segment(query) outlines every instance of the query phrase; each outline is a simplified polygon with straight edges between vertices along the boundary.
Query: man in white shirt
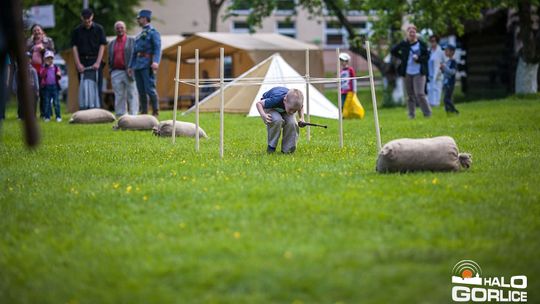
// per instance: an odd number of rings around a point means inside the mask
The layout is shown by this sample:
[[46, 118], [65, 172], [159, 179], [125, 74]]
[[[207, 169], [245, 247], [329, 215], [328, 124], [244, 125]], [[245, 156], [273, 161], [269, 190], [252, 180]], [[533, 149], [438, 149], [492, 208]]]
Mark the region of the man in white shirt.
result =
[[439, 38], [436, 34], [429, 37], [430, 46], [430, 56], [428, 62], [428, 101], [431, 106], [439, 106], [440, 104], [441, 95], [443, 83], [443, 76], [440, 69], [440, 64], [444, 62], [444, 53], [439, 45]]

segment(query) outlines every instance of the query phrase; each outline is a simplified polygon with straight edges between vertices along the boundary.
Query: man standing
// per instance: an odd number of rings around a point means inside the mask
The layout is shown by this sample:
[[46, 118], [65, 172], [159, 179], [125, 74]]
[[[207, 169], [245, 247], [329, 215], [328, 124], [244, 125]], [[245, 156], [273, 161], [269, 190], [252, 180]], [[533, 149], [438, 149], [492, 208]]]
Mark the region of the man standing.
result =
[[128, 37], [126, 33], [126, 24], [122, 21], [117, 21], [114, 26], [117, 35], [116, 39], [111, 41], [108, 46], [108, 61], [111, 77], [112, 86], [115, 98], [115, 110], [116, 116], [122, 116], [129, 110], [129, 115], [137, 115], [139, 106], [135, 83], [132, 72], [129, 68], [129, 63], [133, 55], [135, 40], [133, 37]]
[[440, 64], [445, 61], [445, 57], [444, 53], [439, 45], [439, 37], [436, 35], [431, 35], [429, 39], [430, 45], [431, 45], [429, 58], [428, 63], [428, 101], [431, 106], [439, 106], [443, 84], [443, 74], [440, 69]]
[[89, 9], [83, 9], [81, 13], [81, 19], [82, 23], [74, 29], [72, 33], [71, 42], [74, 57], [77, 69], [79, 73], [83, 73], [84, 69], [88, 67], [98, 71], [98, 82], [99, 102], [101, 105], [101, 97], [103, 78], [102, 72], [103, 68], [102, 60], [105, 48], [107, 44], [105, 32], [102, 26], [94, 22], [93, 23], [94, 13]]
[[152, 14], [150, 10], [141, 10], [137, 16], [137, 21], [142, 30], [136, 37], [135, 41], [134, 54], [131, 59], [129, 66], [134, 72], [137, 87], [139, 94], [139, 101], [142, 114], [148, 114], [148, 105], [147, 94], [152, 104], [152, 115], [159, 116], [159, 109], [155, 75], [159, 65], [161, 54], [161, 41], [160, 34], [150, 23]]

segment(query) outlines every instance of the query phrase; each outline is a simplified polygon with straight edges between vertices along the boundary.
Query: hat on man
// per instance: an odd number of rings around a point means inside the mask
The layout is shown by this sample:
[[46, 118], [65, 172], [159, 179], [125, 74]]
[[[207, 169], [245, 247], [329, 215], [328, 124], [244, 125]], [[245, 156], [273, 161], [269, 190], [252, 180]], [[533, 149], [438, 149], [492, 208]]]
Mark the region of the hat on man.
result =
[[93, 11], [91, 10], [92, 9], [86, 8], [81, 11], [81, 16], [86, 19], [91, 17], [93, 15]]
[[456, 47], [452, 44], [448, 44], [445, 48], [446, 49], [448, 49], [452, 51], [455, 51]]
[[47, 50], [44, 55], [44, 58], [48, 58], [50, 57], [54, 58], [54, 52], [50, 51], [52, 50]]
[[143, 17], [147, 18], [150, 21], [152, 13], [150, 10], [140, 10], [137, 16], [137, 19]]

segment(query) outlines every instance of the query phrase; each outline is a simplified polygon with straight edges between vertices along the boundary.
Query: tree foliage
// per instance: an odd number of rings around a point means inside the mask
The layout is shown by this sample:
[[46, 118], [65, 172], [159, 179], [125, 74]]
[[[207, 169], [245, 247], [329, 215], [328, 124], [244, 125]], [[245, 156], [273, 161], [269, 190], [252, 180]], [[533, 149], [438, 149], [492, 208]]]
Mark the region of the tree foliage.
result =
[[[39, 5], [53, 4], [56, 22], [56, 26], [51, 29], [45, 29], [47, 35], [54, 39], [57, 50], [61, 50], [69, 47], [71, 34], [72, 30], [81, 22], [80, 17], [80, 13], [83, 6], [82, 0], [23, 0], [23, 6], [26, 10], [32, 6]], [[114, 30], [113, 26], [116, 21], [121, 20], [125, 22], [128, 27], [135, 25], [136, 19], [135, 20], [136, 13], [135, 9], [142, 0], [91, 0], [88, 5], [94, 12], [94, 20], [103, 26], [107, 35], [114, 35]], [[32, 26], [29, 23], [28, 27]]]
[[[404, 18], [409, 18], [409, 21], [416, 24], [418, 28], [429, 28], [434, 32], [442, 35], [450, 33], [463, 34], [464, 28], [463, 21], [481, 18], [482, 9], [498, 6], [508, 5], [512, 0], [483, 0], [467, 1], [441, 0], [435, 1], [427, 0], [305, 0], [298, 0], [298, 6], [308, 11], [312, 16], [337, 15], [341, 12], [351, 11], [375, 11], [371, 20], [373, 24], [374, 35], [371, 40], [379, 41], [383, 40], [387, 43], [392, 43], [402, 38], [400, 31]], [[234, 0], [229, 7], [229, 16], [234, 16], [237, 9], [249, 7], [251, 11], [247, 18], [247, 22], [252, 32], [261, 25], [264, 18], [270, 16], [281, 0]], [[348, 35], [353, 39], [358, 35], [353, 32]]]
[[[479, 0], [469, 1], [439, 0], [435, 1], [431, 0], [296, 0], [298, 7], [307, 10], [313, 18], [327, 15], [336, 17], [348, 33], [350, 50], [365, 58], [368, 58], [363, 42], [365, 38], [361, 36], [349, 22], [347, 16], [348, 11], [357, 11], [372, 12], [370, 19], [373, 26], [370, 38], [378, 52], [379, 56], [372, 51], [371, 57], [373, 63], [383, 74], [389, 84], [388, 90], [392, 89], [395, 76], [395, 70], [392, 63], [388, 64], [380, 57], [386, 54], [382, 47], [392, 45], [403, 39], [402, 26], [406, 20], [416, 25], [418, 29], [428, 29], [441, 36], [451, 34], [462, 35], [465, 29], [463, 24], [467, 20], [480, 20], [486, 10], [496, 8], [516, 8], [525, 18], [521, 17], [521, 31], [520, 38], [524, 46], [521, 53], [524, 58], [540, 58], [540, 33], [531, 30], [532, 24], [529, 11], [523, 12], [523, 7], [528, 8], [532, 5], [538, 5], [539, 0]], [[271, 15], [278, 5], [283, 2], [292, 2], [284, 0], [232, 0], [228, 10], [227, 17], [235, 15], [235, 11], [239, 9], [249, 9], [250, 13], [247, 18], [247, 22], [252, 32], [261, 25], [264, 18]]]

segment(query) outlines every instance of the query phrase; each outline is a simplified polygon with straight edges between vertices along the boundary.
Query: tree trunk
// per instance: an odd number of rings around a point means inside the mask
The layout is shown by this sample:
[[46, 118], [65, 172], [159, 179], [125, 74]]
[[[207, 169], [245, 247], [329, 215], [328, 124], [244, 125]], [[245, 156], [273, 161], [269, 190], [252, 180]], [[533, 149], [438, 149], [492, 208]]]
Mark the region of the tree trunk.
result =
[[[372, 64], [381, 72], [383, 77], [384, 91], [382, 105], [385, 107], [391, 107], [403, 104], [404, 97], [403, 96], [403, 87], [398, 85], [403, 81], [398, 77], [394, 62], [392, 60], [388, 63], [380, 57], [372, 52], [371, 53]], [[338, 6], [334, 0], [325, 0], [324, 2], [327, 8], [333, 12], [348, 32], [350, 40], [350, 50], [367, 60], [367, 52], [362, 43], [363, 39], [355, 31], [353, 27]]]
[[[26, 144], [31, 148], [36, 147], [39, 143], [40, 138], [38, 125], [34, 113], [34, 103], [32, 99], [28, 69], [26, 68], [28, 64], [28, 60], [25, 55], [25, 38], [23, 33], [22, 14], [22, 8], [21, 1], [16, 0], [12, 1], [2, 1], [0, 5], [0, 18], [2, 18], [0, 24], [0, 48], [1, 60], [6, 60], [3, 55], [7, 55], [9, 49], [13, 52], [14, 58], [12, 63], [18, 66], [16, 77], [17, 85], [17, 95], [20, 103], [23, 127]], [[0, 83], [4, 87], [6, 83]], [[5, 98], [5, 96], [0, 96], [0, 98]], [[3, 62], [1, 66], [5, 66]]]
[[224, 2], [224, 0], [208, 0], [209, 7], [210, 13], [210, 24], [209, 31], [212, 32], [217, 32], [217, 20], [219, 12], [220, 9]]
[[533, 28], [532, 11], [532, 4], [527, 0], [521, 0], [518, 5], [519, 27], [518, 39], [520, 39], [523, 44], [522, 48], [520, 50], [521, 55], [525, 61], [529, 63], [534, 62], [540, 60], [539, 55], [537, 49], [537, 42], [538, 38], [537, 34]]
[[531, 1], [527, 0], [521, 0], [518, 4], [519, 30], [518, 39], [520, 39], [523, 45], [518, 54], [520, 54], [516, 71], [515, 86], [515, 94], [525, 94], [536, 93], [538, 89], [537, 76], [540, 58], [540, 53], [537, 47], [540, 39], [539, 32], [533, 29], [533, 25], [532, 16], [533, 14]]
[[[333, 0], [325, 0], [326, 7], [334, 12], [334, 13], [339, 20], [342, 25], [344, 26], [348, 33], [351, 41], [350, 50], [367, 60], [367, 52], [363, 45], [362, 46], [363, 39], [357, 35], [353, 27], [338, 6]], [[386, 69], [386, 64], [378, 55], [371, 53], [372, 64], [379, 69], [383, 74]]]
[[217, 32], [217, 10], [211, 6], [210, 11], [210, 24], [209, 31], [212, 32]]
[[537, 76], [539, 65], [538, 63], [528, 63], [524, 61], [522, 57], [519, 57], [516, 73], [515, 86], [515, 94], [532, 94], [537, 92], [538, 88], [537, 80]]

